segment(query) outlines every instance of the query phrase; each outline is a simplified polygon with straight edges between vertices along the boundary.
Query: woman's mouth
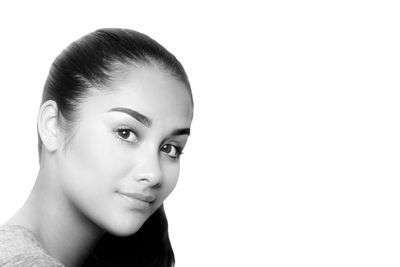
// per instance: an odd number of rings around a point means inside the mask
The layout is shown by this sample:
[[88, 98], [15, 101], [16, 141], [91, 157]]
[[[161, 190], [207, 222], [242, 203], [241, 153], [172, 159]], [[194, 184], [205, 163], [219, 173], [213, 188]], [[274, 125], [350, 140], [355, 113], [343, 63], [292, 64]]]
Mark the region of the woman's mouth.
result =
[[128, 202], [133, 209], [135, 209], [145, 211], [149, 209], [151, 204], [155, 202], [155, 196], [151, 195], [144, 194], [136, 192], [118, 192], [119, 195]]

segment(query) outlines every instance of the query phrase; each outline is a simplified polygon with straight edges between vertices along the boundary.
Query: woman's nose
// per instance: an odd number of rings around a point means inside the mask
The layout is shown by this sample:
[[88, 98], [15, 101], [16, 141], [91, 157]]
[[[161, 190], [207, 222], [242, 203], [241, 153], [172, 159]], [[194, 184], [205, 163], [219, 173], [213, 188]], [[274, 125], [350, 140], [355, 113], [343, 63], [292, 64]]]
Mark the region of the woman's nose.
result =
[[142, 183], [146, 183], [147, 186], [154, 187], [160, 187], [162, 183], [163, 178], [163, 174], [160, 163], [159, 158], [152, 155], [147, 154], [147, 156], [143, 154], [142, 158], [141, 163], [136, 167], [135, 178], [138, 182]]

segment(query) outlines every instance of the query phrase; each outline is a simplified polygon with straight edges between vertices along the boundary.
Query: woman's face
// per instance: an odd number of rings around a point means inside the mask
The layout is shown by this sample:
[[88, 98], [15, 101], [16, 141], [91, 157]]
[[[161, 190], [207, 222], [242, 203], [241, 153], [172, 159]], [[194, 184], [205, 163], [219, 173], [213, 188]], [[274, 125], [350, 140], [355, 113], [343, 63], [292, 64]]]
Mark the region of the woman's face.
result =
[[77, 129], [65, 151], [57, 151], [59, 170], [63, 190], [67, 198], [78, 211], [91, 221], [106, 231], [118, 235], [130, 235], [137, 231], [151, 214], [160, 206], [176, 185], [179, 173], [179, 155], [187, 141], [192, 119], [192, 106], [189, 93], [184, 84], [169, 74], [155, 67], [145, 67], [134, 70], [123, 78], [115, 81], [109, 86], [111, 90], [88, 97], [85, 103], [81, 104]]

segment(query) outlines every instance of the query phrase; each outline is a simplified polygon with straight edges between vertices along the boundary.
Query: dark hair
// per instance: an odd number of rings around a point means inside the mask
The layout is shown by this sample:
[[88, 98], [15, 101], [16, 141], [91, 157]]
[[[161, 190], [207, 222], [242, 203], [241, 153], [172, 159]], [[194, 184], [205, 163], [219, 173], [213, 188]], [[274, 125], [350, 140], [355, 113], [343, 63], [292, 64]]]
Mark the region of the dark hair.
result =
[[[69, 144], [74, 134], [74, 127], [79, 117], [79, 105], [95, 91], [113, 90], [107, 87], [117, 76], [130, 68], [138, 68], [149, 65], [158, 67], [168, 72], [186, 85], [193, 104], [190, 83], [183, 67], [177, 59], [161, 45], [146, 35], [135, 31], [126, 29], [111, 28], [109, 29], [101, 29], [84, 36], [71, 44], [56, 58], [51, 67], [44, 88], [41, 104], [49, 100], [56, 101], [58, 108], [59, 124], [66, 134], [65, 143]], [[119, 237], [106, 233], [102, 238], [86, 262], [86, 266], [173, 266], [175, 261], [168, 234], [168, 225], [163, 205], [158, 210], [154, 212], [139, 230], [131, 236], [125, 237]], [[41, 152], [42, 142], [38, 134], [39, 162], [41, 159]]]
[[168, 235], [168, 225], [163, 205], [151, 215], [140, 229], [135, 234], [125, 237], [119, 237], [106, 233], [102, 238], [88, 258], [83, 266], [88, 267], [96, 267], [143, 266], [173, 266], [175, 261], [174, 255]]

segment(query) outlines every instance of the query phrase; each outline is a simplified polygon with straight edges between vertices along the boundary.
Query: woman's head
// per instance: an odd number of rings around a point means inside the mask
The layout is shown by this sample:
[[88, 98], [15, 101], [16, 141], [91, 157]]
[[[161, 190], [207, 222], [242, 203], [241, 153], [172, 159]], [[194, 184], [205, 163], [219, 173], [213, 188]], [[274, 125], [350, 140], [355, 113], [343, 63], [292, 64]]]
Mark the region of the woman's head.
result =
[[55, 165], [60, 186], [67, 200], [92, 223], [106, 231], [117, 236], [126, 236], [134, 234], [153, 213], [159, 216], [165, 216], [163, 212], [154, 213], [162, 204], [164, 200], [175, 187], [179, 173], [179, 157], [188, 137], [193, 114], [193, 102], [189, 81], [183, 68], [177, 59], [164, 48], [146, 35], [131, 30], [119, 29], [102, 29], [86, 35], [69, 46], [57, 57], [52, 66], [44, 90], [38, 119], [39, 147], [39, 156], [41, 164], [50, 157]]
[[[156, 67], [163, 70], [183, 83], [190, 94], [192, 105], [193, 101], [191, 93], [191, 87], [184, 68], [176, 58], [158, 43], [146, 35], [135, 31], [126, 29], [112, 28], [108, 29], [101, 29], [86, 35], [69, 45], [54, 61], [49, 73], [43, 92], [41, 104], [49, 100], [53, 100], [57, 103], [60, 127], [66, 131], [66, 145], [73, 135], [75, 123], [79, 117], [79, 104], [94, 92], [112, 92], [113, 88], [109, 85], [114, 81], [123, 78], [124, 74], [129, 74], [132, 70], [146, 67]], [[42, 140], [38, 135], [39, 162], [41, 160]]]

